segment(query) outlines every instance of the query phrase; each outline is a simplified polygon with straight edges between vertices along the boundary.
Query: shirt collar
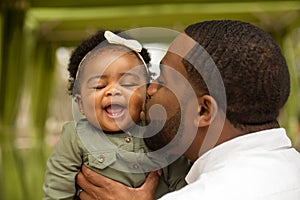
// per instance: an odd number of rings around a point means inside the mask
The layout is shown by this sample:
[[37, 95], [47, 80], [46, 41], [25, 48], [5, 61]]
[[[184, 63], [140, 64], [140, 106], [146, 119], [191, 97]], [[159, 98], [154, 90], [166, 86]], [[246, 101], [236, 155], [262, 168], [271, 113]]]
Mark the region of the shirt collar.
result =
[[257, 149], [263, 149], [269, 151], [282, 148], [291, 148], [291, 142], [286, 134], [285, 129], [281, 128], [277, 128], [275, 129], [271, 129], [257, 132], [237, 137], [221, 144], [215, 147], [204, 154], [197, 159], [191, 168], [189, 172], [186, 177], [187, 184], [189, 184], [197, 180], [201, 174], [205, 172], [214, 170], [218, 165], [218, 168], [227, 157], [235, 153]]

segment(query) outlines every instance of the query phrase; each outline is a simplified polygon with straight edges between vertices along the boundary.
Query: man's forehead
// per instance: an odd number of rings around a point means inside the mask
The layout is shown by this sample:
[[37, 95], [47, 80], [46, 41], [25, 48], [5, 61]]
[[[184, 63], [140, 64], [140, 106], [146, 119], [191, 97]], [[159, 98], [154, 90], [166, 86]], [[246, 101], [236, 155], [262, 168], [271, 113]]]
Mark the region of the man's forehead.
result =
[[[182, 60], [191, 50], [194, 46], [198, 44], [194, 40], [184, 33], [182, 33], [176, 37], [170, 46], [167, 53], [163, 58], [161, 61], [161, 63], [164, 67], [168, 66], [174, 69], [182, 74], [186, 75], [186, 72], [184, 67], [182, 64]], [[161, 71], [164, 71], [162, 66], [160, 66]]]
[[184, 33], [182, 33], [178, 36], [177, 36], [170, 46], [168, 50], [168, 52], [171, 52], [178, 55], [183, 58], [184, 58], [193, 47], [199, 43], [196, 42], [190, 37]]

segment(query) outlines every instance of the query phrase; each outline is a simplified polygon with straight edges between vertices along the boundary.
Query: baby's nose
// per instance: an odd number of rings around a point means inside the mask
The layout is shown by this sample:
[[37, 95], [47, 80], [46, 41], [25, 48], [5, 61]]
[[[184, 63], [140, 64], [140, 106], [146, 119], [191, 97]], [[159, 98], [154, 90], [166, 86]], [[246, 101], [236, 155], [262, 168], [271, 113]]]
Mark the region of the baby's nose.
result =
[[111, 89], [107, 90], [106, 94], [107, 96], [111, 96], [120, 95], [121, 93], [121, 91], [116, 88], [109, 88]]

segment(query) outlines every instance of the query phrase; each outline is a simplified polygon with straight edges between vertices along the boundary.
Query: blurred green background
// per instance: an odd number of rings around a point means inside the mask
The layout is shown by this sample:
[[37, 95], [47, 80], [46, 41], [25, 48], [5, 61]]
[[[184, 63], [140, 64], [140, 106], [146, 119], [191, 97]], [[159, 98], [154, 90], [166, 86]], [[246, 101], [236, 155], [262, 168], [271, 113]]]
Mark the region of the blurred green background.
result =
[[261, 1], [209, 0], [134, 0], [128, 1], [114, 0], [0, 0], [0, 6], [0, 102], [0, 199], [7, 200], [29, 200], [41, 199], [43, 195], [42, 188], [46, 160], [59, 136], [62, 125], [65, 121], [72, 120], [71, 98], [67, 95], [67, 63], [70, 50], [84, 38], [101, 28], [110, 29], [127, 29], [141, 27], [162, 27], [182, 31], [188, 24], [211, 19], [235, 19], [247, 21], [257, 25], [271, 34], [281, 47], [286, 57], [290, 69], [291, 79], [291, 95], [287, 104], [280, 115], [280, 124], [286, 128], [296, 148], [300, 137], [298, 125], [299, 121], [299, 100], [300, 54], [300, 1], [281, 1], [269, 0]]

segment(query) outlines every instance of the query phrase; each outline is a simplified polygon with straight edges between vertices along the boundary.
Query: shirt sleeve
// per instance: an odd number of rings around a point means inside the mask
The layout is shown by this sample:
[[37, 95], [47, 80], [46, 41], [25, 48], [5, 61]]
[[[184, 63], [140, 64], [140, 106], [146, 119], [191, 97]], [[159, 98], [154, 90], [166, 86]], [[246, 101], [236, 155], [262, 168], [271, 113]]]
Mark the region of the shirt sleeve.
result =
[[59, 140], [54, 149], [47, 162], [44, 183], [43, 187], [44, 193], [44, 200], [57, 199], [73, 199], [76, 191], [75, 186], [75, 177], [79, 171], [82, 163], [82, 150], [80, 146], [79, 141], [76, 134], [74, 124], [70, 122], [64, 125], [63, 128], [60, 140]]
[[169, 192], [170, 192], [181, 189], [183, 187], [187, 185], [185, 178], [190, 169], [191, 165], [191, 162], [186, 158], [182, 156], [183, 157], [181, 157], [169, 165], [167, 168], [163, 170], [164, 172], [164, 176], [166, 177], [169, 187]]

